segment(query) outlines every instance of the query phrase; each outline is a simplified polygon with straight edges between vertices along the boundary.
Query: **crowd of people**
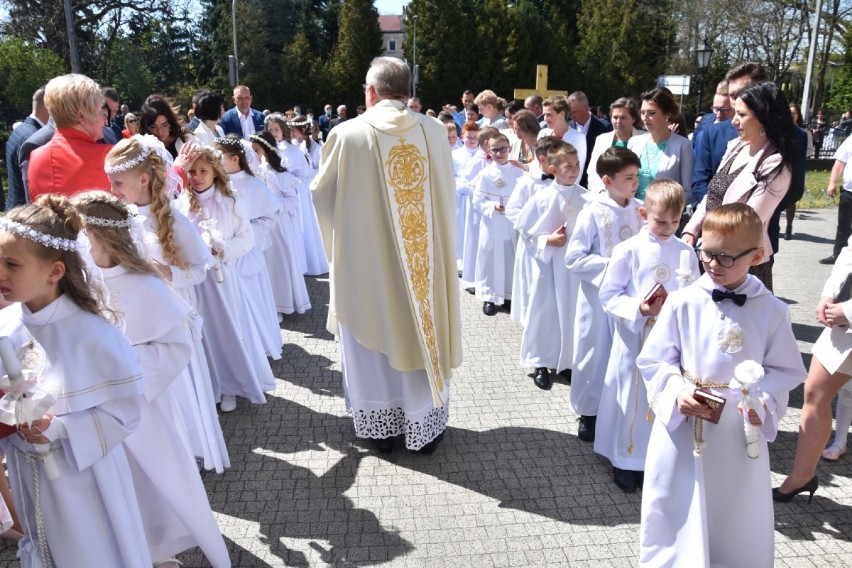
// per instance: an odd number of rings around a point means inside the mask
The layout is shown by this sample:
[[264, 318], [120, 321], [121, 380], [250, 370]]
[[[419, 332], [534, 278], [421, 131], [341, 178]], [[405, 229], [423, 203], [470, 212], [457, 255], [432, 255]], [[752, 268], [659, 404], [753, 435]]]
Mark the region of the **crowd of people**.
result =
[[[830, 434], [830, 400], [849, 378], [841, 293], [852, 259], [841, 254], [818, 310], [828, 336], [810, 368], [797, 466], [783, 486], [770, 493], [767, 442], [774, 440], [791, 391], [806, 378], [786, 306], [772, 294], [772, 267], [780, 233], [780, 217], [803, 195], [807, 138], [784, 94], [755, 62], [733, 67], [716, 91], [712, 111], [689, 140], [677, 101], [663, 86], [611, 103], [608, 121], [595, 115], [584, 92], [507, 102], [490, 90], [462, 93], [462, 106], [424, 114], [419, 99], [409, 97], [410, 69], [396, 58], [376, 58], [366, 75], [365, 104], [354, 121], [328, 104], [321, 115], [256, 110], [248, 86], [236, 86], [230, 111], [213, 91], [198, 92], [186, 117], [166, 96], [150, 95], [137, 113], [121, 107], [116, 93], [81, 75], [58, 76], [34, 94], [32, 114], [16, 129], [8, 144], [10, 191], [0, 233], [0, 361], [9, 381], [21, 374], [27, 386], [0, 385], [42, 403], [36, 416], [0, 415], [0, 421], [15, 425], [0, 442], [8, 463], [11, 492], [0, 483], [0, 527], [18, 542], [23, 565], [178, 566], [176, 555], [197, 545], [214, 567], [231, 565], [198, 472], [228, 469], [229, 457], [218, 414], [235, 411], [239, 399], [263, 405], [276, 383], [269, 361], [282, 358], [281, 320], [312, 308], [304, 277], [329, 273], [328, 329], [339, 339], [345, 398], [358, 438], [371, 440], [378, 452], [392, 453], [399, 437], [410, 452], [429, 456], [439, 447], [448, 422], [452, 373], [462, 362], [459, 290], [476, 295], [487, 318], [504, 309], [523, 329], [518, 362], [542, 391], [559, 379], [571, 384], [569, 407], [579, 418], [578, 437], [612, 463], [614, 486], [627, 493], [643, 489], [640, 540], [642, 566], [773, 564], [773, 504], [816, 489], [815, 463]], [[845, 432], [838, 432], [832, 460], [845, 453]]]

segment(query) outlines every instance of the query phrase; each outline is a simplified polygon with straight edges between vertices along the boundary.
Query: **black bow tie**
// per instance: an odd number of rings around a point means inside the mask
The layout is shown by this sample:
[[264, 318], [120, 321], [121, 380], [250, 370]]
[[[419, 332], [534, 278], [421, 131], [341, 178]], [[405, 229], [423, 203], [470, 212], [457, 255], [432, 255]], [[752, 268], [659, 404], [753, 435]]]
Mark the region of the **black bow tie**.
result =
[[712, 289], [711, 295], [714, 302], [720, 302], [724, 300], [730, 300], [738, 306], [743, 306], [746, 302], [747, 298], [747, 294], [738, 294], [728, 291], [723, 291], [716, 289]]
[[551, 174], [542, 174], [541, 177], [542, 181], [549, 180], [555, 180], [555, 175]]

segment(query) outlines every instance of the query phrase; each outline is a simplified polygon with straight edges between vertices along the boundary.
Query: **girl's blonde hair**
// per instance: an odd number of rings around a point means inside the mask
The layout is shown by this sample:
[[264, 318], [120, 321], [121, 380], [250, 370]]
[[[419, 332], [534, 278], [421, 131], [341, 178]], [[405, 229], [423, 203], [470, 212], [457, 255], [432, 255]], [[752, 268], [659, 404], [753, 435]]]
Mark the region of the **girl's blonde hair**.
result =
[[[214, 183], [213, 187], [222, 193], [222, 195], [230, 198], [237, 202], [230, 184], [228, 175], [224, 168], [220, 151], [210, 146], [199, 146], [196, 148], [198, 156], [196, 160], [204, 160], [213, 169], [214, 175]], [[202, 209], [193, 190], [187, 186], [183, 191], [187, 192], [190, 203], [190, 210], [196, 213], [200, 213]]]
[[166, 182], [165, 164], [157, 153], [146, 148], [136, 139], [132, 137], [120, 141], [109, 151], [105, 159], [105, 165], [110, 166], [116, 166], [137, 157], [143, 152], [148, 152], [147, 156], [141, 163], [127, 171], [132, 171], [140, 174], [145, 172], [150, 176], [149, 188], [152, 200], [151, 210], [156, 228], [156, 233], [162, 248], [164, 258], [168, 264], [184, 270], [189, 266], [188, 260], [184, 259], [175, 241], [171, 203]]
[[97, 238], [103, 248], [114, 262], [132, 272], [160, 277], [159, 272], [145, 259], [141, 255], [132, 237], [129, 226], [119, 226], [130, 219], [130, 213], [126, 205], [116, 197], [107, 192], [94, 190], [76, 195], [71, 202], [78, 212], [87, 218], [95, 218], [102, 220], [114, 221], [117, 226], [105, 226], [91, 222], [86, 223], [87, 233]]
[[[37, 257], [48, 263], [59, 261], [65, 265], [65, 273], [58, 283], [60, 293], [65, 295], [83, 310], [109, 320], [115, 315], [106, 306], [105, 299], [97, 287], [90, 286], [92, 279], [78, 251], [53, 248], [29, 239], [18, 237], [27, 242]], [[84, 222], [82, 217], [65, 197], [55, 194], [48, 194], [40, 197], [35, 203], [19, 206], [8, 212], [5, 217], [49, 236], [76, 241]]]

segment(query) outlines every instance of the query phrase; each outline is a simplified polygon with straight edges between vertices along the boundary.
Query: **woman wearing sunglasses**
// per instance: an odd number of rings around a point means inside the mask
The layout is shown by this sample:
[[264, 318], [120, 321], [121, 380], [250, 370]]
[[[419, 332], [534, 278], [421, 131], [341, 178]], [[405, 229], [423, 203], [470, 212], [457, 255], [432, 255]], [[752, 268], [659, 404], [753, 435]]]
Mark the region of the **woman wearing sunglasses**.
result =
[[129, 138], [134, 135], [139, 133], [139, 120], [137, 116], [131, 113], [127, 113], [124, 118], [124, 124], [125, 128], [122, 130], [122, 134], [123, 138]]

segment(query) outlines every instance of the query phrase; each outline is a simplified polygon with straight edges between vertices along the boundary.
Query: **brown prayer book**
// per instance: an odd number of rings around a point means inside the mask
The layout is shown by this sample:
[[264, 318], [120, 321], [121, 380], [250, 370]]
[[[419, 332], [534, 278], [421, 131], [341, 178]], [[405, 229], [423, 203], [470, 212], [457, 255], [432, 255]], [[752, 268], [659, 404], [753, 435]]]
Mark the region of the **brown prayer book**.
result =
[[696, 388], [693, 395], [696, 400], [708, 406], [711, 410], [710, 418], [706, 419], [709, 423], [718, 424], [726, 402], [726, 399], [701, 388]]

